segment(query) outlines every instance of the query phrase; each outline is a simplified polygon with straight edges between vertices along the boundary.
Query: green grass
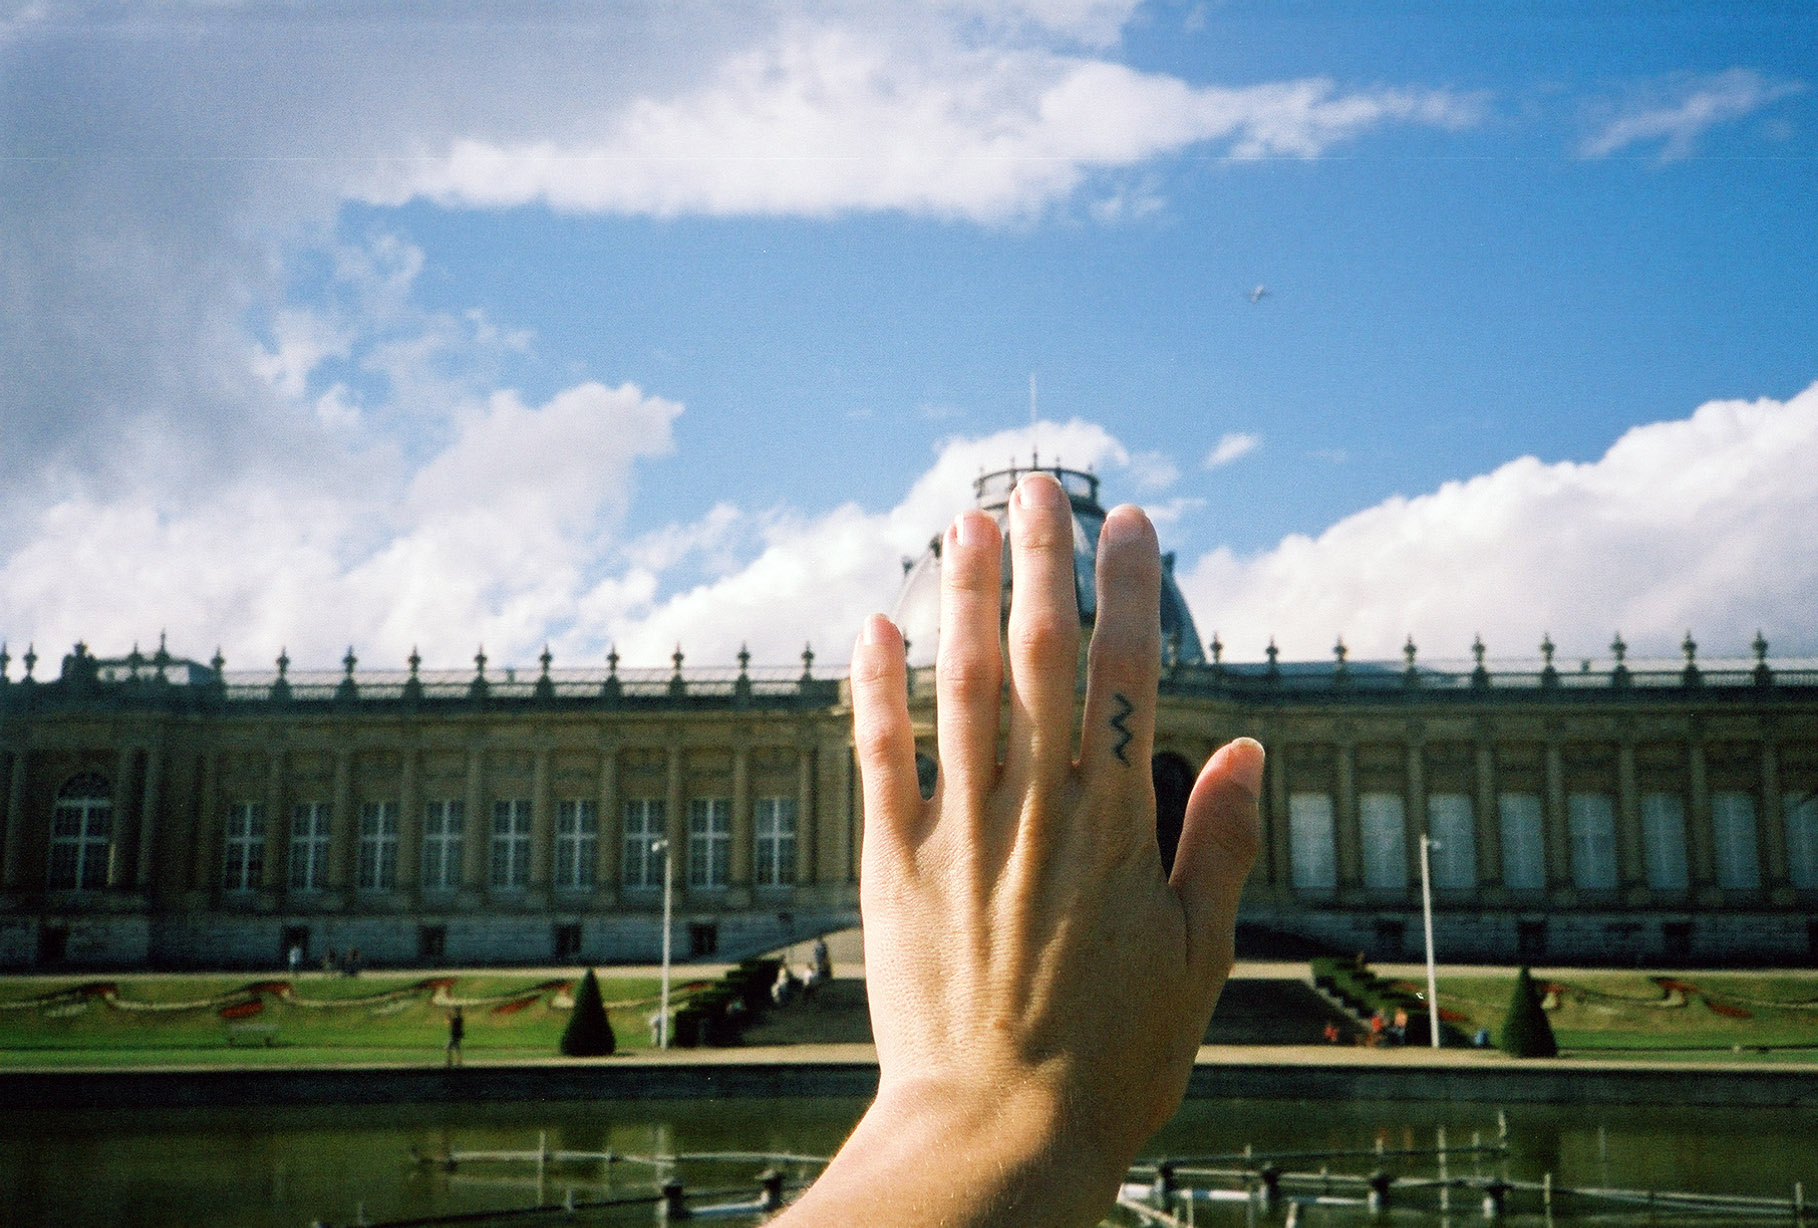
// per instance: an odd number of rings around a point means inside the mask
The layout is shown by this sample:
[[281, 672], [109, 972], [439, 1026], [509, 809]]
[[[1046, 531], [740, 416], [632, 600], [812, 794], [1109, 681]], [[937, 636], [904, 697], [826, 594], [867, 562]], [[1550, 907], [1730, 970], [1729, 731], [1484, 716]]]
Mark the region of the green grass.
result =
[[[1555, 995], [1547, 1015], [1562, 1050], [1587, 1055], [1627, 1053], [1710, 1057], [1759, 1055], [1763, 1050], [1793, 1061], [1818, 1061], [1818, 973], [1698, 973], [1664, 978], [1692, 986], [1697, 992], [1672, 992], [1640, 973], [1587, 972], [1561, 977], [1566, 991]], [[1459, 1025], [1467, 1034], [1488, 1026], [1493, 1036], [1500, 1029], [1514, 982], [1513, 972], [1505, 976], [1439, 978], [1441, 1008], [1463, 1014], [1469, 1021]], [[1537, 974], [1542, 982], [1556, 979]]]
[[[421, 975], [371, 974], [352, 978], [306, 974], [300, 977], [164, 976], [124, 978], [0, 977], [0, 1066], [288, 1065], [439, 1061], [447, 1035], [447, 1010]], [[448, 990], [457, 1000], [467, 1000], [464, 1052], [471, 1061], [553, 1058], [569, 1010], [554, 1004], [557, 991], [545, 977], [506, 973], [458, 976]], [[660, 983], [653, 977], [606, 977], [600, 983], [621, 1050], [646, 1048]], [[261, 1007], [241, 1018], [223, 1017], [236, 1003], [261, 1002]], [[293, 986], [293, 995], [252, 989], [282, 982]], [[111, 1000], [91, 988], [104, 983], [117, 987]]]

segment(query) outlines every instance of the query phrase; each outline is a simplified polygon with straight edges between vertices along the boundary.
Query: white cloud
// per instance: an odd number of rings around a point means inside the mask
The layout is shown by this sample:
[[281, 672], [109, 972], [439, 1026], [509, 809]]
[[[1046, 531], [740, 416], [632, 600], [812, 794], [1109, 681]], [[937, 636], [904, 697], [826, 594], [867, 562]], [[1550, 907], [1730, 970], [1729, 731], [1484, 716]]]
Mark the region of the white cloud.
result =
[[1704, 79], [1680, 83], [1663, 97], [1656, 96], [1642, 101], [1607, 119], [1580, 147], [1581, 155], [1588, 158], [1606, 157], [1632, 146], [1660, 143], [1659, 158], [1662, 163], [1691, 157], [1699, 139], [1713, 128], [1742, 119], [1787, 96], [1802, 92], [1806, 86], [1796, 82], [1767, 80], [1753, 70], [1738, 68]]
[[1567, 656], [1599, 655], [1618, 629], [1638, 651], [1671, 656], [1688, 627], [1710, 655], [1740, 655], [1759, 626], [1782, 652], [1818, 651], [1812, 604], [1818, 591], [1818, 552], [1812, 549], [1812, 526], [1818, 523], [1818, 484], [1811, 481], [1810, 458], [1818, 452], [1818, 384], [1787, 401], [1718, 401], [1701, 406], [1690, 418], [1632, 428], [1595, 462], [1545, 464], [1530, 456], [1415, 498], [1395, 498], [1340, 521], [1316, 537], [1294, 536], [1251, 558], [1219, 548], [1179, 574], [1203, 631], [1218, 630], [1237, 658], [1257, 658], [1272, 635], [1289, 657], [1325, 657], [1339, 633], [1358, 656], [1392, 657], [1410, 632], [1427, 657], [1462, 658], [1479, 632], [1494, 655], [1531, 656], [1547, 631]]
[[[827, 216], [838, 212], [892, 210], [989, 222], [1029, 214], [1070, 196], [1090, 172], [1127, 169], [1205, 143], [1221, 142], [1233, 158], [1316, 157], [1332, 146], [1392, 121], [1458, 129], [1477, 121], [1478, 101], [1443, 91], [1376, 89], [1346, 92], [1323, 78], [1239, 88], [1201, 87], [1105, 61], [1028, 48], [942, 46], [935, 55], [847, 27], [792, 28], [775, 42], [731, 58], [705, 86], [687, 94], [644, 98], [599, 120], [596, 133], [564, 141], [456, 138], [443, 157], [402, 167], [400, 177], [370, 186], [372, 198], [395, 203], [419, 195], [451, 205], [504, 206], [540, 201], [563, 211], [672, 215], [687, 213]], [[1142, 185], [1115, 191], [1093, 207], [1108, 217], [1140, 216], [1159, 207], [1155, 191]]]
[[1261, 446], [1262, 438], [1252, 433], [1228, 432], [1223, 435], [1209, 452], [1202, 463], [1204, 469], [1215, 469], [1225, 466], [1255, 451]]

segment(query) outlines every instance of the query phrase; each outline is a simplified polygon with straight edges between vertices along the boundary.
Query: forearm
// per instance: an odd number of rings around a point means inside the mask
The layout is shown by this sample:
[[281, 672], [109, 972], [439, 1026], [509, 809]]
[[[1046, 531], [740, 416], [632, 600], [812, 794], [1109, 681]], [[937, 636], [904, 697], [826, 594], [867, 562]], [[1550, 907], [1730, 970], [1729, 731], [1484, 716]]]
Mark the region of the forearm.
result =
[[949, 1084], [928, 1080], [884, 1089], [816, 1184], [780, 1219], [787, 1228], [919, 1228], [924, 1225], [953, 1228], [1092, 1228], [1109, 1210], [1130, 1159], [1114, 1144], [1081, 1136], [1074, 1114], [1046, 1088], [1033, 1083], [1019, 1088], [984, 1089], [971, 1082]]

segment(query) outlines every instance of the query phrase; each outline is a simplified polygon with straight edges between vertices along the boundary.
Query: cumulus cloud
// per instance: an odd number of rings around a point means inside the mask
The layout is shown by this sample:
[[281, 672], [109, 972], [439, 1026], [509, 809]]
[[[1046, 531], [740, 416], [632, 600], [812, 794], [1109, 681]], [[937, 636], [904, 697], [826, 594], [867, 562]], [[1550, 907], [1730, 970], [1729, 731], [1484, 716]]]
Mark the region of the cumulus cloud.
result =
[[1250, 433], [1228, 432], [1223, 434], [1204, 459], [1202, 467], [1206, 469], [1214, 469], [1226, 466], [1257, 450], [1263, 441], [1260, 436]]
[[[686, 95], [641, 99], [622, 112], [602, 117], [599, 134], [573, 141], [458, 139], [441, 159], [409, 166], [394, 182], [373, 185], [372, 198], [394, 203], [420, 195], [448, 205], [501, 206], [540, 201], [566, 211], [671, 215], [683, 213], [827, 216], [838, 212], [891, 210], [988, 222], [1033, 212], [1073, 193], [1090, 172], [1127, 168], [1207, 142], [1222, 142], [1233, 158], [1311, 157], [1387, 122], [1418, 123], [1456, 130], [1477, 121], [1478, 101], [1448, 92], [1384, 88], [1346, 92], [1324, 78], [1238, 88], [1200, 87], [1112, 62], [1031, 49], [945, 47], [939, 56], [904, 56], [902, 47], [849, 28], [792, 29], [776, 42], [733, 57], [705, 86]], [[1108, 217], [1154, 211], [1154, 192], [1138, 190], [1105, 198], [1098, 211]]]
[[1818, 652], [1811, 613], [1818, 577], [1810, 527], [1818, 522], [1818, 485], [1811, 481], [1809, 458], [1818, 452], [1818, 384], [1788, 400], [1708, 402], [1688, 418], [1633, 428], [1595, 462], [1546, 464], [1530, 456], [1415, 498], [1395, 498], [1346, 518], [1316, 537], [1294, 536], [1253, 557], [1215, 549], [1179, 575], [1202, 630], [1217, 629], [1238, 658], [1257, 658], [1272, 635], [1288, 657], [1324, 658], [1340, 633], [1357, 656], [1392, 657], [1410, 632], [1425, 655], [1458, 659], [1480, 632], [1493, 655], [1532, 657], [1544, 632], [1569, 656], [1600, 656], [1618, 629], [1638, 651], [1671, 656], [1688, 627], [1709, 654], [1741, 656], [1758, 627], [1785, 653]]
[[1745, 118], [1786, 97], [1803, 91], [1805, 86], [1797, 82], [1768, 80], [1753, 70], [1738, 67], [1708, 78], [1678, 82], [1674, 87], [1633, 104], [1605, 120], [1580, 146], [1581, 155], [1588, 158], [1606, 157], [1636, 145], [1659, 145], [1659, 161], [1668, 162], [1691, 157], [1700, 138], [1716, 127]]

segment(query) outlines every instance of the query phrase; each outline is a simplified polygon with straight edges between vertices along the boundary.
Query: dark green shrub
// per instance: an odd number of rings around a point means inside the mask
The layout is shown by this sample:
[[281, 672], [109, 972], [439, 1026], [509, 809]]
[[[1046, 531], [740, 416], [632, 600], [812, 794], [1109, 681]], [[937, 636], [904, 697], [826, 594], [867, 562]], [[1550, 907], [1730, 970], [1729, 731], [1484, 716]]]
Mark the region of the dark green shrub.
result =
[[1557, 1043], [1541, 1003], [1541, 996], [1526, 966], [1519, 970], [1507, 1014], [1498, 1037], [1498, 1048], [1516, 1057], [1555, 1057], [1558, 1052]]
[[576, 991], [574, 1008], [560, 1038], [559, 1051], [566, 1056], [587, 1057], [612, 1055], [616, 1049], [616, 1038], [609, 1021], [594, 970], [587, 969]]

